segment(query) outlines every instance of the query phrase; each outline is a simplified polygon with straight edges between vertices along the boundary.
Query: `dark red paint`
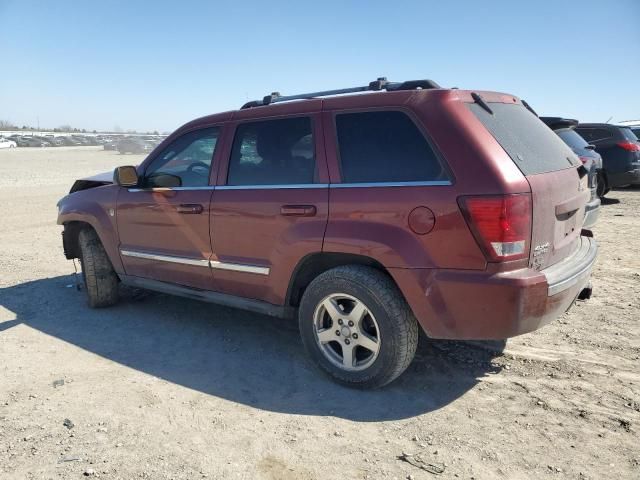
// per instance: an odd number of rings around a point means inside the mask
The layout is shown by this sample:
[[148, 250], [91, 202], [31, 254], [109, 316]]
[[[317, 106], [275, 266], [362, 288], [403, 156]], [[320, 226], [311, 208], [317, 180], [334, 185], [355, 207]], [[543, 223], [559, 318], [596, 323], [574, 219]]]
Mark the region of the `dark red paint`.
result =
[[[241, 122], [304, 114], [312, 118], [317, 161], [316, 182], [321, 188], [271, 189], [226, 189], [132, 192], [113, 184], [74, 193], [61, 200], [58, 223], [85, 222], [97, 230], [117, 273], [160, 280], [284, 305], [298, 266], [312, 254], [351, 254], [368, 258], [385, 269], [395, 281], [426, 333], [435, 338], [503, 338], [531, 331], [556, 317], [571, 305], [585, 281], [549, 297], [544, 269], [570, 256], [578, 241], [584, 208], [569, 221], [560, 220], [562, 211], [587, 202], [589, 189], [580, 190], [580, 181], [574, 167], [548, 174], [525, 177], [510, 158], [464, 103], [474, 102], [469, 91], [438, 89], [378, 93], [291, 102], [207, 116], [188, 123], [169, 136], [138, 168], [139, 173], [175, 138], [192, 130], [216, 125], [222, 128], [211, 169], [210, 186], [224, 186], [234, 131]], [[396, 109], [408, 114], [444, 159], [452, 185], [331, 188], [327, 185], [341, 183], [334, 118], [337, 112]], [[460, 196], [530, 194], [532, 209], [531, 251], [527, 258], [508, 262], [488, 262], [457, 203]], [[191, 258], [253, 265], [271, 269], [268, 276], [123, 257], [119, 250], [140, 250]], [[507, 94], [478, 91], [487, 102], [519, 103], [519, 99]], [[203, 213], [179, 211], [191, 205], [203, 205]], [[548, 250], [534, 257], [533, 248], [545, 244]]]

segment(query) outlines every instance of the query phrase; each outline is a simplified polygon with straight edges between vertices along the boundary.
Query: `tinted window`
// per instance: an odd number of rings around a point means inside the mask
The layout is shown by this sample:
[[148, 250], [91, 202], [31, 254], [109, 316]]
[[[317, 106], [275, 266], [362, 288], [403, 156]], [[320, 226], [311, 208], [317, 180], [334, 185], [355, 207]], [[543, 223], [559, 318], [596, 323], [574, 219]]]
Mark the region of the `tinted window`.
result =
[[498, 142], [520, 169], [524, 175], [532, 175], [554, 171], [581, 165], [580, 161], [564, 142], [540, 120], [523, 106], [519, 104], [492, 103], [488, 103], [493, 112], [493, 115], [476, 103], [468, 104], [469, 108], [491, 133]]
[[593, 140], [594, 136], [594, 129], [576, 127], [576, 132], [586, 140], [584, 141], [590, 142]]
[[555, 131], [558, 136], [570, 147], [575, 150], [581, 150], [585, 147], [589, 145], [587, 141], [573, 129], [561, 129]]
[[620, 128], [620, 130], [625, 138], [627, 140], [631, 142], [638, 142], [638, 138], [634, 133], [631, 128]]
[[582, 137], [590, 143], [595, 143], [604, 141], [612, 139], [613, 133], [609, 130], [605, 128], [589, 127], [581, 127], [580, 125], [575, 129]]
[[611, 131], [604, 128], [597, 128], [592, 130], [592, 137], [591, 141], [594, 142], [598, 142], [613, 138], [613, 135]]
[[192, 187], [207, 186], [209, 182], [209, 175], [213, 154], [215, 150], [219, 132], [219, 128], [215, 127], [196, 131], [185, 134], [174, 141], [156, 157], [145, 171], [144, 187], [152, 187], [165, 185], [161, 178], [168, 176], [173, 177], [181, 187]]
[[636, 137], [640, 139], [640, 128], [633, 128], [631, 129], [634, 134], [635, 136], [636, 134]]
[[310, 117], [293, 118], [240, 124], [236, 131], [229, 167], [227, 185], [261, 185], [306, 184], [313, 183], [315, 171], [315, 153]]
[[336, 116], [336, 124], [340, 156], [342, 180], [345, 183], [425, 181], [446, 180], [447, 176], [436, 155], [423, 135], [412, 121], [405, 113], [390, 111], [371, 112], [340, 114]]

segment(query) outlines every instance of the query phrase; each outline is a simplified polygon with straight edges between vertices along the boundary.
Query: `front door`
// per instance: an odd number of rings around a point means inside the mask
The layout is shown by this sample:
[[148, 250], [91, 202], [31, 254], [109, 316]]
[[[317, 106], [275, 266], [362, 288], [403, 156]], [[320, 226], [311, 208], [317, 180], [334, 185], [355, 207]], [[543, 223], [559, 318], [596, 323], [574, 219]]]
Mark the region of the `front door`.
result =
[[211, 254], [209, 223], [210, 204], [213, 191], [210, 181], [212, 161], [220, 131], [218, 126], [185, 133], [160, 152], [148, 165], [144, 171], [138, 188], [121, 188], [118, 194], [117, 219], [121, 257], [127, 275], [162, 281], [204, 289], [211, 289], [212, 277], [209, 261]]
[[319, 117], [313, 115], [287, 118], [236, 122], [235, 135], [229, 152], [225, 155], [230, 161], [221, 163], [220, 180], [213, 195], [211, 214], [211, 233], [213, 252], [211, 263], [216, 291], [282, 305], [291, 276], [298, 262], [308, 254], [321, 251], [328, 214], [328, 180]]

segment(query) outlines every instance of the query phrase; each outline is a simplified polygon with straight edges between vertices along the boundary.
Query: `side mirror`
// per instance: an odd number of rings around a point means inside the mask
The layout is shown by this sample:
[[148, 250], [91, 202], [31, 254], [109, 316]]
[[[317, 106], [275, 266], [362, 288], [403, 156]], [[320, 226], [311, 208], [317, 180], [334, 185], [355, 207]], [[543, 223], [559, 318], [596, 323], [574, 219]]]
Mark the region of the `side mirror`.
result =
[[114, 174], [114, 183], [120, 186], [125, 187], [134, 187], [138, 185], [138, 177], [136, 168], [132, 166], [120, 166], [115, 169]]

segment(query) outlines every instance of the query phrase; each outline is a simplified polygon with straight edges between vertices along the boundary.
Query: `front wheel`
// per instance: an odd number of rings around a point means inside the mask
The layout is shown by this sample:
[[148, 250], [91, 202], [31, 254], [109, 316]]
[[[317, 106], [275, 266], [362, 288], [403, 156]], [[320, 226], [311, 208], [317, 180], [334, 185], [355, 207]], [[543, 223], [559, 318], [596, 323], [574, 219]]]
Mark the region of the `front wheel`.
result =
[[83, 278], [89, 306], [93, 308], [98, 308], [110, 306], [116, 303], [118, 299], [118, 278], [103, 246], [96, 232], [92, 229], [84, 229], [79, 234], [80, 258]]
[[369, 267], [354, 265], [334, 268], [318, 276], [304, 292], [299, 311], [299, 327], [303, 343], [307, 351], [318, 366], [339, 382], [351, 386], [363, 388], [376, 388], [386, 385], [398, 377], [409, 365], [414, 357], [418, 341], [418, 325], [409, 307], [394, 283], [386, 274]]

